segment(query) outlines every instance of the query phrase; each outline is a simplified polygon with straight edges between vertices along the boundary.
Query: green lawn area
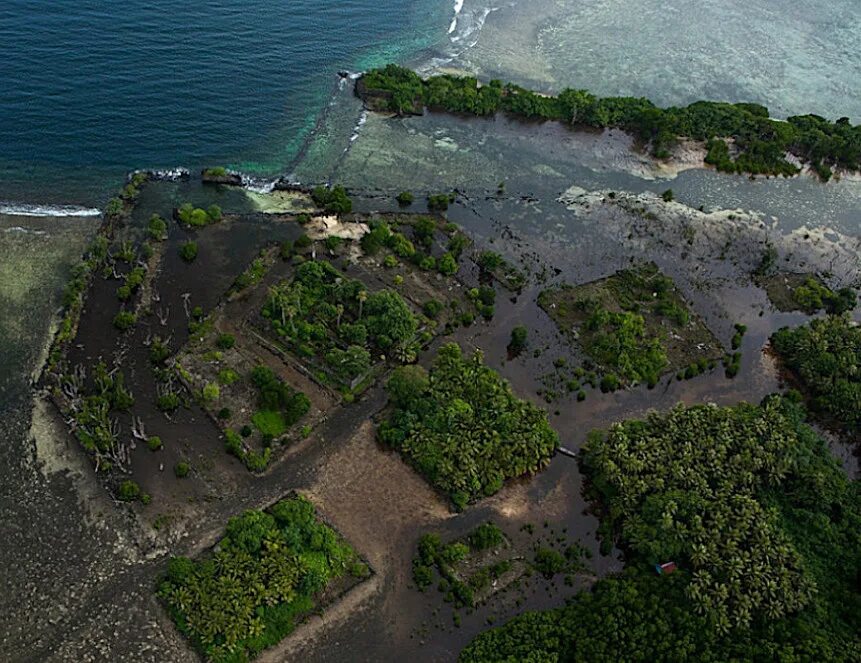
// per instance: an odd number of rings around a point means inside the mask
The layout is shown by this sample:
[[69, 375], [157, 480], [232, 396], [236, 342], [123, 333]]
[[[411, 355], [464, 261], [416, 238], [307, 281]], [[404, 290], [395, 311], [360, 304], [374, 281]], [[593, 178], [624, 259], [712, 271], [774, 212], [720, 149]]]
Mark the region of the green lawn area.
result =
[[288, 426], [281, 412], [273, 410], [262, 410], [255, 413], [252, 417], [252, 422], [257, 429], [264, 435], [271, 435], [274, 439], [287, 432]]

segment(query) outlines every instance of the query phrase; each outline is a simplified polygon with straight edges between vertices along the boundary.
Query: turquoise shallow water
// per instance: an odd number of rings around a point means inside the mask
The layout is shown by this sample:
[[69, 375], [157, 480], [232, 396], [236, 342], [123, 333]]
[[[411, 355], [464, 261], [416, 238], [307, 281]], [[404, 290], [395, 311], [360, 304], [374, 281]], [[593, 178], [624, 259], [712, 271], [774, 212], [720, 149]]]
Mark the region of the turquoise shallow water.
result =
[[289, 168], [332, 94], [338, 69], [352, 70], [394, 59], [407, 59], [446, 35], [452, 10], [449, 0], [340, 0], [331, 3], [306, 0], [210, 0], [183, 3], [154, 0], [144, 3], [118, 3], [107, 0], [4, 0], [0, 5], [0, 201], [59, 202], [97, 205], [129, 168], [188, 166], [226, 163], [250, 172], [275, 173]]

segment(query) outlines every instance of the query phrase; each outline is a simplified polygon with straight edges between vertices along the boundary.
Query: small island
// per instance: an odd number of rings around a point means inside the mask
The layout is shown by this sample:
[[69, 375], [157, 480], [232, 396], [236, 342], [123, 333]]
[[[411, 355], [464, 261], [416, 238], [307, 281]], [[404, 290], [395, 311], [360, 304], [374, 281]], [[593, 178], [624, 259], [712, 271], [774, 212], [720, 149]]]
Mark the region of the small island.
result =
[[444, 74], [423, 79], [411, 70], [391, 64], [366, 72], [356, 83], [356, 93], [370, 109], [377, 111], [421, 115], [425, 109], [464, 115], [491, 116], [501, 112], [525, 121], [559, 121], [571, 126], [595, 129], [618, 128], [630, 134], [657, 159], [668, 160], [681, 139], [697, 140], [705, 149], [704, 163], [722, 172], [756, 175], [791, 176], [799, 174], [801, 165], [807, 165], [823, 181], [829, 181], [836, 171], [861, 171], [861, 125], [852, 126], [847, 117], [832, 122], [815, 115], [792, 116], [785, 121], [771, 119], [767, 108], [758, 104], [700, 101], [683, 108], [659, 108], [646, 99], [629, 97], [599, 98], [585, 90], [566, 89], [556, 96], [543, 95], [510, 83], [493, 80], [481, 85], [475, 77]]

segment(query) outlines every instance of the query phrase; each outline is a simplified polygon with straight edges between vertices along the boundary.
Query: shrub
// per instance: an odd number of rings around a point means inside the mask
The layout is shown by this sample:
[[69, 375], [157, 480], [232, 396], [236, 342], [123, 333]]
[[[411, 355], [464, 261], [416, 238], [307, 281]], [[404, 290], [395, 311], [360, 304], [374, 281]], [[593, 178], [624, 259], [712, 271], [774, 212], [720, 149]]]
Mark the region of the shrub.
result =
[[735, 333], [731, 340], [731, 346], [733, 350], [738, 350], [741, 346], [743, 337], [747, 330], [747, 326], [740, 324], [735, 324]]
[[360, 242], [362, 249], [366, 254], [371, 255], [375, 254], [384, 246], [388, 246], [392, 235], [390, 228], [385, 222], [379, 221], [372, 221], [368, 232], [361, 238]]
[[502, 530], [492, 522], [488, 522], [480, 525], [471, 532], [467, 537], [470, 547], [474, 550], [481, 551], [501, 545], [505, 539]]
[[408, 259], [415, 255], [416, 251], [415, 247], [412, 242], [401, 233], [392, 233], [388, 243], [388, 246], [396, 256], [404, 259]]
[[155, 451], [159, 450], [163, 448], [163, 443], [160, 437], [156, 436], [152, 436], [147, 439], [147, 446], [151, 451]]
[[138, 499], [141, 495], [141, 488], [134, 480], [125, 480], [119, 485], [118, 492], [118, 498], [123, 501], [130, 502]]
[[402, 191], [397, 197], [397, 202], [402, 206], [407, 206], [411, 205], [414, 201], [414, 197], [412, 193], [408, 191]]
[[220, 396], [220, 389], [218, 385], [214, 383], [208, 383], [203, 387], [202, 392], [202, 399], [206, 402], [212, 402], [218, 400]]
[[239, 374], [231, 368], [226, 368], [219, 371], [218, 376], [218, 382], [224, 386], [228, 386], [237, 382], [240, 378]]
[[429, 195], [427, 199], [427, 205], [429, 210], [443, 211], [447, 210], [450, 203], [454, 201], [454, 194], [436, 194], [432, 195]]
[[223, 350], [225, 350], [233, 348], [235, 344], [235, 337], [230, 334], [226, 333], [221, 333], [217, 338], [216, 343], [217, 347]]
[[121, 311], [113, 318], [113, 323], [114, 327], [121, 331], [126, 331], [132, 328], [136, 323], [136, 316], [131, 311]]
[[439, 553], [440, 559], [447, 564], [453, 564], [466, 558], [469, 554], [469, 548], [466, 544], [459, 542], [455, 542], [442, 547]]
[[328, 213], [340, 214], [341, 213], [348, 213], [352, 211], [352, 202], [342, 186], [337, 186], [330, 189], [326, 187], [320, 186], [312, 190], [312, 197], [316, 204]]
[[484, 270], [491, 272], [503, 266], [505, 262], [501, 255], [493, 251], [488, 250], [480, 253], [477, 259], [477, 264]]
[[166, 239], [168, 227], [164, 219], [157, 214], [153, 214], [148, 224], [148, 236], [155, 241], [162, 241]]
[[422, 592], [433, 583], [433, 571], [431, 567], [421, 564], [413, 564], [413, 579], [417, 589]]
[[368, 332], [366, 326], [360, 323], [353, 324], [343, 323], [339, 329], [339, 335], [346, 343], [353, 345], [359, 345], [363, 346], [366, 344], [368, 337]]
[[536, 569], [547, 578], [551, 578], [555, 575], [565, 570], [566, 566], [566, 561], [564, 556], [557, 551], [550, 548], [542, 547], [537, 550], [534, 556], [533, 563]]
[[511, 354], [515, 356], [519, 355], [527, 346], [528, 332], [527, 328], [524, 326], [517, 326], [512, 329], [508, 349]]
[[423, 306], [423, 311], [426, 316], [430, 318], [436, 318], [443, 309], [443, 304], [436, 300], [431, 299], [425, 302]]
[[617, 375], [613, 373], [607, 373], [602, 377], [601, 384], [601, 391], [605, 393], [615, 391], [621, 387], [619, 379]]
[[179, 254], [184, 261], [191, 262], [195, 260], [198, 254], [198, 246], [196, 242], [192, 241], [187, 241], [180, 246]]
[[190, 465], [186, 462], [182, 461], [177, 463], [174, 467], [174, 473], [177, 478], [184, 478], [188, 476], [190, 472]]
[[451, 253], [445, 253], [437, 262], [437, 268], [440, 273], [444, 275], [453, 275], [457, 272], [458, 268], [457, 262]]
[[281, 243], [279, 253], [281, 258], [286, 261], [292, 257], [293, 253], [294, 245], [293, 241], [289, 240], [286, 240]]
[[[252, 371], [251, 378], [253, 383], [259, 390], [258, 403], [262, 411], [272, 411], [278, 413], [282, 420], [285, 428], [297, 422], [310, 409], [310, 401], [304, 393], [294, 390], [284, 383], [269, 369], [263, 366], [258, 366]], [[277, 426], [257, 425], [264, 434]]]
[[171, 412], [179, 408], [182, 403], [178, 394], [171, 392], [159, 395], [157, 402], [157, 407], [162, 411], [167, 412]]

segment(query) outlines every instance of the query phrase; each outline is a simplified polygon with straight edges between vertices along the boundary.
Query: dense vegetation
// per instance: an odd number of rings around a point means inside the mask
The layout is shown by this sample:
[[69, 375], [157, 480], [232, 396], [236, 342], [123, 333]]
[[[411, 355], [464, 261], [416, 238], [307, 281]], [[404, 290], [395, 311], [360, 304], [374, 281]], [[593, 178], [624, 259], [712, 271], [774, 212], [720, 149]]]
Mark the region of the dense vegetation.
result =
[[838, 315], [850, 311], [856, 307], [857, 297], [854, 290], [847, 287], [834, 291], [829, 288], [813, 277], [808, 277], [804, 283], [794, 288], [792, 294], [793, 298], [800, 309], [810, 314], [823, 310], [829, 313]]
[[202, 227], [222, 220], [223, 216], [221, 208], [216, 205], [212, 205], [206, 210], [200, 208], [196, 208], [190, 203], [185, 203], [176, 210], [176, 218], [182, 223], [188, 226], [195, 227]]
[[309, 261], [299, 265], [292, 280], [272, 287], [262, 313], [278, 336], [286, 340], [292, 350], [301, 357], [321, 359], [326, 369], [339, 383], [349, 385], [369, 371], [372, 353], [412, 354], [417, 330], [417, 321], [404, 300], [395, 292], [386, 290], [369, 294], [361, 282], [346, 278], [327, 262]]
[[685, 107], [659, 108], [644, 98], [599, 98], [584, 90], [566, 89], [557, 96], [543, 96], [517, 86], [494, 81], [481, 86], [475, 78], [442, 75], [423, 80], [412, 71], [393, 65], [365, 73], [357, 89], [379, 109], [400, 113], [420, 113], [425, 106], [435, 110], [483, 116], [504, 112], [525, 119], [553, 120], [599, 128], [613, 127], [623, 129], [651, 148], [655, 157], [666, 158], [681, 136], [707, 142], [706, 162], [723, 171], [794, 176], [799, 170], [784, 157], [790, 153], [810, 164], [823, 180], [830, 178], [834, 167], [861, 170], [861, 126], [852, 126], [846, 117], [833, 122], [815, 115], [792, 116], [786, 122], [770, 119], [768, 109], [760, 105], [743, 103], [736, 104], [700, 101]]
[[469, 501], [498, 492], [506, 479], [538, 471], [547, 464], [558, 445], [558, 436], [549, 425], [544, 412], [514, 395], [509, 384], [483, 363], [481, 352], [465, 358], [458, 344], [446, 344], [440, 350], [429, 373], [416, 366], [403, 367], [396, 370], [387, 386], [393, 410], [388, 420], [381, 425], [379, 433], [382, 440], [399, 451], [435, 486], [449, 495], [456, 506], [462, 509]]
[[786, 364], [798, 377], [811, 397], [812, 405], [816, 410], [834, 418], [853, 432], [861, 430], [861, 329], [851, 322], [847, 315], [812, 320], [809, 324], [796, 328], [782, 328], [771, 337], [772, 345]]
[[315, 203], [326, 212], [335, 214], [342, 213], [348, 213], [352, 211], [352, 202], [342, 185], [331, 188], [320, 186], [312, 190], [312, 197]]
[[660, 339], [647, 335], [643, 316], [629, 311], [613, 312], [599, 306], [595, 306], [583, 325], [584, 330], [589, 332], [584, 339], [584, 348], [599, 364], [614, 370], [605, 376], [607, 387], [616, 386], [614, 377], [617, 373], [622, 380], [635, 383], [646, 382], [650, 385], [656, 384], [661, 374], [668, 365], [668, 360]]
[[[791, 400], [771, 397], [758, 407], [743, 404], [732, 408], [697, 406], [616, 425], [608, 432], [594, 434], [585, 447], [583, 462], [602, 516], [601, 535], [626, 550], [626, 572], [600, 580], [591, 591], [578, 594], [564, 609], [522, 615], [503, 627], [481, 635], [461, 654], [461, 661], [726, 661], [730, 660], [853, 661], [861, 658], [861, 587], [861, 493], [858, 482], [849, 482], [820, 438], [803, 423], [803, 410]], [[679, 568], [671, 575], [656, 574], [653, 564], [675, 561]]]
[[178, 557], [171, 559], [166, 576], [160, 584], [158, 595], [166, 604], [178, 627], [209, 661], [245, 661], [282, 640], [318, 604], [320, 595], [331, 582], [348, 574], [358, 578], [366, 576], [368, 571], [351, 547], [333, 530], [318, 520], [312, 504], [301, 496], [282, 500], [267, 511], [249, 511], [229, 521], [225, 535], [211, 555], [199, 561]]

